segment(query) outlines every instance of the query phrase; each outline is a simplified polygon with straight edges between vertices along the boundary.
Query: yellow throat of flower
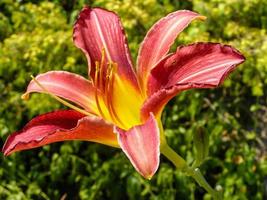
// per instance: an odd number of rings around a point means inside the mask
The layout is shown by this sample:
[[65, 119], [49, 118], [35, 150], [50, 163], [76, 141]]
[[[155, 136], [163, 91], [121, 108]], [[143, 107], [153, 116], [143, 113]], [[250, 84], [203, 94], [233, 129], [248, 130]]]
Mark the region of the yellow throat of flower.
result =
[[118, 67], [117, 63], [110, 61], [105, 63], [105, 51], [103, 48], [101, 62], [95, 61], [95, 73], [93, 78], [93, 82], [96, 89], [95, 92], [95, 99], [98, 111], [98, 115], [124, 129], [128, 129], [135, 125], [141, 123], [139, 113], [143, 100], [141, 93], [134, 88], [134, 87], [125, 77], [119, 76], [118, 71]]
[[[67, 101], [55, 95], [45, 88], [35, 77], [31, 76], [34, 82], [46, 93], [64, 105], [83, 114], [90, 116], [98, 115], [107, 121], [114, 124], [119, 127], [126, 130], [130, 129], [131, 127], [142, 123], [140, 116], [140, 109], [144, 101], [144, 99], [140, 91], [136, 89], [134, 85], [126, 78], [118, 73], [118, 67], [117, 63], [110, 61], [105, 63], [105, 52], [103, 48], [101, 62], [95, 61], [95, 71], [92, 83], [94, 85], [94, 89], [95, 104], [96, 104], [94, 113], [91, 113], [75, 105], [73, 105]], [[28, 98], [29, 94], [22, 95], [23, 100]]]

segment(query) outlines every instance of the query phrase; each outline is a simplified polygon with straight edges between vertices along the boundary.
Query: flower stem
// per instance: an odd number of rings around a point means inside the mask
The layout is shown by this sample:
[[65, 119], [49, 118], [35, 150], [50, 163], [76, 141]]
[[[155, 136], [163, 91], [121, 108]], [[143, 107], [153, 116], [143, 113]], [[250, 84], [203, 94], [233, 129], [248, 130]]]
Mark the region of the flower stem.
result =
[[175, 165], [177, 169], [180, 169], [184, 171], [190, 176], [195, 179], [196, 182], [202, 187], [216, 200], [222, 200], [222, 191], [220, 190], [216, 190], [212, 188], [201, 173], [199, 168], [193, 168], [187, 165], [186, 161], [171, 148], [166, 143], [161, 145], [161, 153], [165, 156]]
[[171, 148], [170, 149], [169, 145], [165, 144], [163, 145], [161, 145], [161, 153], [165, 156], [175, 165], [177, 169], [181, 169], [181, 170], [187, 167], [186, 161]]

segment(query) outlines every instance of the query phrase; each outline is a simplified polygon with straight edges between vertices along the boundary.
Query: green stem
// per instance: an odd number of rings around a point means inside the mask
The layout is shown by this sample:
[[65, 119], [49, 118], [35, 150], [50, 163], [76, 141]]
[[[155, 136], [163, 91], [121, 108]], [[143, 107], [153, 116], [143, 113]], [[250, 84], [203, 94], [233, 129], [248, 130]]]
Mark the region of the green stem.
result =
[[195, 179], [196, 182], [202, 187], [216, 200], [222, 200], [222, 195], [221, 191], [213, 189], [206, 180], [202, 174], [199, 168], [195, 168], [195, 169], [188, 167], [187, 170], [188, 174]]
[[186, 161], [171, 148], [166, 144], [164, 145], [161, 144], [161, 153], [165, 156], [175, 165], [177, 169], [181, 169], [181, 170], [187, 167], [187, 165]]
[[193, 178], [194, 178], [197, 183], [202, 187], [216, 200], [222, 200], [222, 195], [221, 191], [216, 190], [212, 188], [201, 173], [199, 169], [200, 168], [192, 168], [187, 165], [186, 161], [171, 148], [169, 147], [167, 143], [163, 143], [162, 145], [161, 143], [161, 153], [169, 159], [176, 167], [177, 168], [183, 170], [189, 175]]

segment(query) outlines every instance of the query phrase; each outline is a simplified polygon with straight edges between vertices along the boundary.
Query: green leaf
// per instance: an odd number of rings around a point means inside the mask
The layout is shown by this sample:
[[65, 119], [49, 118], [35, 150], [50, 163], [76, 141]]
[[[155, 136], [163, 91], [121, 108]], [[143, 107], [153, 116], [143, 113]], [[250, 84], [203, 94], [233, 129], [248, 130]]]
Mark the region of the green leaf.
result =
[[194, 145], [196, 152], [196, 156], [195, 160], [194, 167], [197, 167], [202, 164], [203, 161], [207, 158], [209, 150], [209, 134], [206, 132], [201, 128], [200, 128], [195, 132], [194, 136], [193, 141], [194, 139]]

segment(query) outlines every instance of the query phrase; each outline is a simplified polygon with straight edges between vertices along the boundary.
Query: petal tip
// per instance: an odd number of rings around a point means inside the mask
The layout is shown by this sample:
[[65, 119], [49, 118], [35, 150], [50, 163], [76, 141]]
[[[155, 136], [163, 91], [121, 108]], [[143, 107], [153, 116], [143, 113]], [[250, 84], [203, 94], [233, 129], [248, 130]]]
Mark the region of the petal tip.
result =
[[4, 156], [9, 156], [12, 152], [12, 151], [8, 146], [8, 144], [9, 138], [8, 138], [1, 150], [1, 152], [2, 152]]
[[156, 119], [152, 113], [150, 113], [150, 117], [144, 124], [138, 125], [133, 127], [127, 131], [121, 129], [117, 127], [116, 129], [119, 144], [124, 152], [140, 175], [149, 180], [151, 179], [156, 172], [159, 166], [160, 146], [160, 137], [159, 130]]
[[7, 156], [7, 154], [4, 148], [5, 148], [4, 146], [1, 150], [1, 153], [5, 156]]
[[29, 93], [25, 92], [27, 93], [23, 93], [25, 94], [21, 95], [21, 99], [26, 100], [30, 99], [29, 98]]
[[202, 21], [204, 21], [208, 18], [205, 16], [204, 16], [201, 15], [196, 18]]
[[154, 173], [147, 175], [143, 175], [144, 178], [150, 181], [154, 175]]
[[2, 151], [3, 155], [6, 157], [10, 155], [12, 153], [9, 151]]

